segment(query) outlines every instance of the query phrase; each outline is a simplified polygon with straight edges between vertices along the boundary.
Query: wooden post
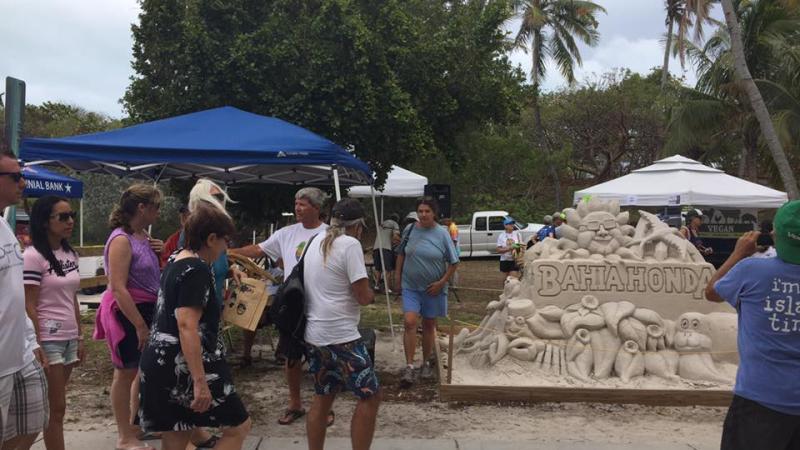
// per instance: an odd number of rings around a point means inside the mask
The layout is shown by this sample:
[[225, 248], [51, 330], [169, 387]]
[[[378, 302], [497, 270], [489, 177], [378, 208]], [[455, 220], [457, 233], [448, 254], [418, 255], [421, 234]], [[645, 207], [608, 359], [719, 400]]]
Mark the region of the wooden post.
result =
[[455, 324], [454, 320], [450, 317], [449, 343], [448, 348], [448, 355], [447, 378], [447, 384], [451, 384], [452, 382], [453, 355], [454, 340]]

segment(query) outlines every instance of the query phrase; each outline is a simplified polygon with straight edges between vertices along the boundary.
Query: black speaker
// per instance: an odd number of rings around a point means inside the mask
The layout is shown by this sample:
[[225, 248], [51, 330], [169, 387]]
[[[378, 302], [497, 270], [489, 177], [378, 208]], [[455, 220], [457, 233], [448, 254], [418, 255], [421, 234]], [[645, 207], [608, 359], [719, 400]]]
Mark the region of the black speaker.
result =
[[450, 185], [444, 184], [427, 184], [424, 188], [424, 192], [425, 196], [433, 197], [437, 202], [439, 206], [439, 218], [447, 218], [451, 217], [451, 189]]

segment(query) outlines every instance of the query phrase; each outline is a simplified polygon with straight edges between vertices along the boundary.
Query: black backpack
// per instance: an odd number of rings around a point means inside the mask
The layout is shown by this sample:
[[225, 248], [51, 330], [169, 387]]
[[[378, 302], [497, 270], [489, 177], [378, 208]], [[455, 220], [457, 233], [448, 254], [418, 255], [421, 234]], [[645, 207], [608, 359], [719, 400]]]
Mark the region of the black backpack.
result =
[[304, 257], [316, 235], [308, 241], [300, 259], [289, 275], [280, 286], [268, 311], [269, 318], [281, 334], [289, 336], [298, 341], [304, 341], [304, 335], [306, 324], [305, 303], [306, 303], [304, 283]]

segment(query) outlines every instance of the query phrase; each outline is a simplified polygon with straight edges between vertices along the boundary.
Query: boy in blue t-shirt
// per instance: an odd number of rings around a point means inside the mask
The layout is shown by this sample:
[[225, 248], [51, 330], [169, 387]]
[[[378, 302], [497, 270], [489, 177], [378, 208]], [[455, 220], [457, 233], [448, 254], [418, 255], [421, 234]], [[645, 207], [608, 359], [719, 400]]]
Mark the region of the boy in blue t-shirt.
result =
[[785, 203], [776, 213], [773, 230], [777, 258], [749, 258], [755, 251], [759, 232], [749, 232], [739, 239], [733, 252], [712, 278], [706, 288], [706, 298], [717, 302], [726, 301], [738, 310], [738, 347], [740, 359], [733, 399], [723, 426], [722, 449], [800, 449], [800, 200]]

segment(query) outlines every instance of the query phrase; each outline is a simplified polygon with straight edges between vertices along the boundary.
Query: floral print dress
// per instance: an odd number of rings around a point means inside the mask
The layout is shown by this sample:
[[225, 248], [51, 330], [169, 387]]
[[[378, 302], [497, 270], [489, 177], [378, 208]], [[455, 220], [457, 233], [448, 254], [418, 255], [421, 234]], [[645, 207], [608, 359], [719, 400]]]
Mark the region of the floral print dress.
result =
[[[235, 390], [230, 369], [225, 359], [224, 346], [218, 329], [223, 305], [216, 297], [213, 276], [210, 266], [198, 258], [186, 258], [176, 261], [171, 259], [161, 276], [160, 288], [150, 336], [142, 354], [140, 365], [140, 406], [138, 417], [140, 426], [146, 432], [187, 431], [197, 427], [231, 427], [239, 425], [248, 418], [248, 413]], [[203, 310], [199, 325], [202, 357], [206, 379], [212, 396], [211, 408], [203, 413], [195, 413], [190, 406], [194, 398], [192, 377], [181, 347], [175, 310], [182, 307], [197, 307]]]

